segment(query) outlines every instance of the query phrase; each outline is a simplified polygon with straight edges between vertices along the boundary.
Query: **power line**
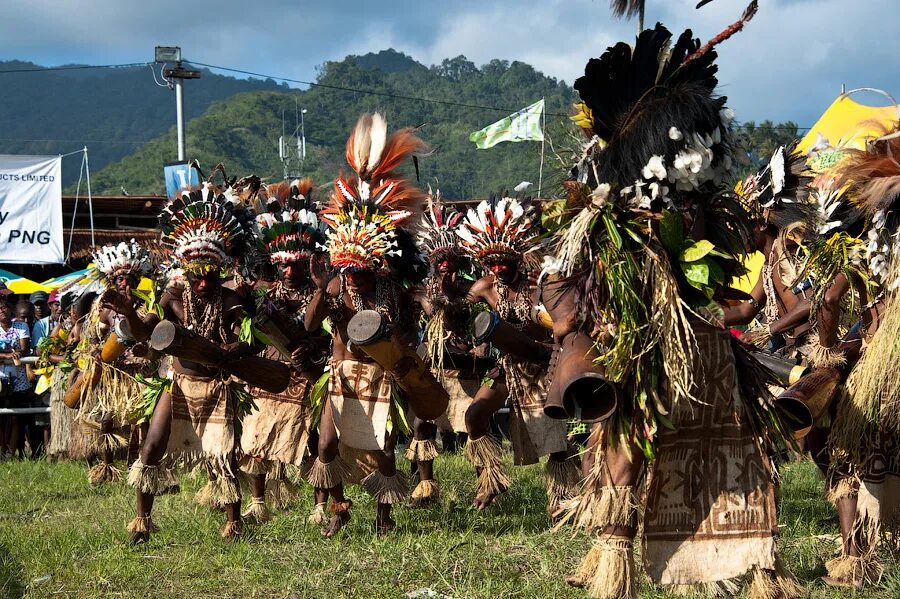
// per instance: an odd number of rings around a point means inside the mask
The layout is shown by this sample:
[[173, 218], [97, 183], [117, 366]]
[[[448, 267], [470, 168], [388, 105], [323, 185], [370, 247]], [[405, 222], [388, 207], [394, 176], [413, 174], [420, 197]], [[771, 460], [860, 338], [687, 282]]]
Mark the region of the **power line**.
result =
[[145, 144], [155, 140], [145, 140], [141, 141], [137, 140], [95, 140], [73, 139], [35, 139], [13, 138], [0, 138], [0, 141], [17, 142], [39, 142], [62, 143], [97, 143], [120, 144]]
[[[261, 73], [213, 65], [192, 61], [186, 61], [193, 65], [219, 70], [299, 84], [341, 91], [380, 96], [389, 98], [423, 102], [474, 109], [485, 110], [514, 114], [518, 109], [501, 108], [488, 106], [413, 96], [364, 89], [333, 85], [265, 74]], [[569, 114], [556, 113], [545, 113], [549, 116], [569, 117]]]
[[[510, 114], [519, 110], [458, 102], [365, 89], [314, 82], [215, 65], [193, 61], [184, 61], [194, 65], [222, 71], [258, 77], [333, 90], [405, 100], [422, 102], [480, 110], [485, 110]], [[4, 70], [0, 70], [0, 74], [30, 73], [75, 70], [111, 68], [126, 68], [150, 66], [151, 62], [105, 65], [81, 65]], [[794, 128], [782, 125], [773, 125], [768, 129], [783, 130], [793, 130]], [[546, 116], [552, 116], [568, 118], [571, 114], [546, 112]], [[99, 140], [90, 143], [147, 143], [145, 142], [119, 142]], [[80, 140], [8, 140], [4, 141], [76, 141]], [[810, 130], [812, 127], [801, 127], [797, 126], [796, 131]], [[755, 124], [757, 128], [761, 128], [759, 124]]]
[[0, 70], [0, 74], [30, 73], [41, 72], [80, 70], [92, 69], [115, 68], [125, 68], [142, 67], [154, 64], [149, 62], [142, 62], [138, 63], [131, 63], [104, 65], [77, 65], [54, 67], [43, 67], [3, 70]]

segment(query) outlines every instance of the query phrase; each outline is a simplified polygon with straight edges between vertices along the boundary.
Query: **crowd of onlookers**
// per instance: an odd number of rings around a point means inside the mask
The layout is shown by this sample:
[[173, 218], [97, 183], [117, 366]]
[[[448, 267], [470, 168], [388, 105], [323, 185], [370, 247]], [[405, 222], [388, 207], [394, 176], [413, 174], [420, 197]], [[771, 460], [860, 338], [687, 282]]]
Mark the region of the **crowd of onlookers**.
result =
[[[60, 303], [56, 295], [37, 291], [28, 296], [16, 296], [0, 282], [0, 369], [0, 408], [50, 407], [50, 390], [46, 389], [41, 394], [35, 393], [38, 377], [36, 365], [23, 363], [22, 358], [36, 355], [41, 339], [50, 335], [61, 316]], [[50, 438], [50, 413], [0, 415], [0, 459], [8, 457], [37, 457], [43, 454]]]

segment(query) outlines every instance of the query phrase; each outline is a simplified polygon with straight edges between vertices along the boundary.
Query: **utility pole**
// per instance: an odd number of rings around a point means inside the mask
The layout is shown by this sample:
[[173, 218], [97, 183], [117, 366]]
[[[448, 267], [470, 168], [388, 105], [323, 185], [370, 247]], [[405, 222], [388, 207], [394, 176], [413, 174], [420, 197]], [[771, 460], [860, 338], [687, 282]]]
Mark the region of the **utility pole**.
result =
[[167, 68], [163, 70], [163, 76], [166, 80], [170, 88], [175, 90], [176, 102], [176, 118], [178, 153], [178, 161], [186, 161], [183, 85], [183, 79], [200, 79], [201, 73], [197, 70], [185, 69], [182, 64], [180, 47], [166, 47], [156, 46], [155, 51], [155, 63], [164, 63], [175, 62], [175, 68]]

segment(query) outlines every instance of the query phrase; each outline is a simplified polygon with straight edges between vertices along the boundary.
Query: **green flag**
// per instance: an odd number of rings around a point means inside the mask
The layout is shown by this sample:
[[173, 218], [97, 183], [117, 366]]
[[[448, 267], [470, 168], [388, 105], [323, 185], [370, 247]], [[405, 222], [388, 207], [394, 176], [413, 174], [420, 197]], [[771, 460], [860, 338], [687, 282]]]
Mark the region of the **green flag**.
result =
[[543, 141], [542, 118], [544, 107], [544, 99], [541, 100], [478, 131], [471, 133], [469, 139], [480, 149], [488, 149], [503, 141], [517, 142], [524, 141]]

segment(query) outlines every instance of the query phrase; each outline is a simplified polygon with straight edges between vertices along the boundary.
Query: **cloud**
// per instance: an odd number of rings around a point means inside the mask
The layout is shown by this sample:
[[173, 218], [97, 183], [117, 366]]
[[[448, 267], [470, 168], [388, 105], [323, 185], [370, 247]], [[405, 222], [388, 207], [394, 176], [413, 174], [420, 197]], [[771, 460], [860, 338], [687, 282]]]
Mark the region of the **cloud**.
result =
[[[54, 0], [7, 0], [0, 28], [3, 49], [0, 58], [30, 60], [41, 64], [84, 63], [102, 64], [150, 60], [154, 45], [181, 45], [186, 59], [304, 80], [314, 79], [316, 66], [325, 61], [394, 47], [429, 65], [461, 54], [480, 65], [495, 58], [525, 61], [546, 74], [572, 83], [588, 60], [616, 41], [633, 39], [636, 24], [611, 18], [607, 0], [551, 0], [542, 2], [453, 0], [439, 2], [343, 0], [320, 2], [288, 0], [257, 0], [251, 3], [230, 3], [217, 0], [134, 2], [99, 0], [77, 3]], [[720, 83], [741, 120], [793, 120], [802, 125], [810, 125], [839, 92], [840, 85], [881, 87], [898, 94], [896, 74], [900, 69], [900, 41], [895, 34], [895, 0], [760, 0], [760, 11], [748, 27], [720, 47]], [[708, 39], [739, 16], [747, 0], [717, 0], [697, 11], [694, 0], [647, 0], [647, 26], [660, 19], [675, 31], [691, 26], [700, 39]]]

